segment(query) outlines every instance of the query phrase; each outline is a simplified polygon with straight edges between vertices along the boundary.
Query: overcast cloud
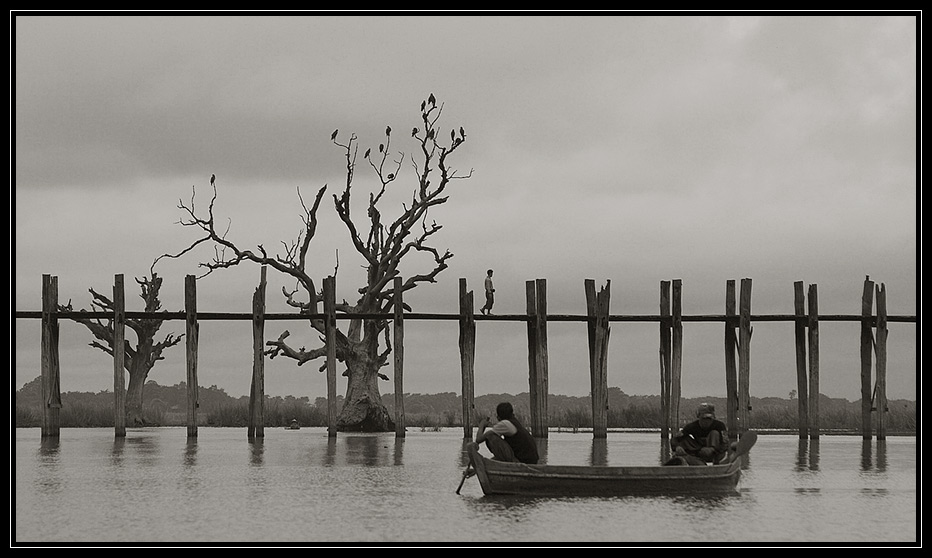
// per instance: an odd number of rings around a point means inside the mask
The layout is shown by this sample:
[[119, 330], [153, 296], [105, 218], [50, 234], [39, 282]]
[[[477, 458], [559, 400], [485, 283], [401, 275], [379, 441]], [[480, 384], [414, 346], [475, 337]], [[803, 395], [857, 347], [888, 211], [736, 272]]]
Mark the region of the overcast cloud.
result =
[[[179, 226], [178, 200], [208, 201], [210, 174], [217, 174], [219, 219], [231, 221], [230, 238], [244, 247], [278, 248], [302, 229], [298, 189], [307, 200], [326, 183], [330, 194], [343, 185], [345, 160], [329, 138], [334, 129], [359, 136], [361, 149], [378, 145], [388, 124], [400, 132], [418, 124], [420, 102], [432, 92], [444, 105], [441, 128], [464, 126], [468, 138], [453, 165], [473, 178], [453, 183], [449, 202], [430, 216], [444, 227], [434, 244], [456, 254], [436, 285], [423, 285], [407, 296], [416, 312], [457, 312], [458, 278], [465, 277], [481, 303], [484, 270], [494, 268], [498, 315], [525, 312], [524, 281], [546, 277], [550, 313], [585, 314], [584, 279], [611, 280], [611, 314], [657, 314], [661, 280], [683, 279], [683, 314], [722, 314], [726, 281], [753, 278], [752, 314], [792, 314], [794, 280], [818, 285], [821, 314], [859, 314], [864, 276], [885, 285], [890, 315], [918, 315], [917, 22], [913, 16], [542, 16], [96, 16], [15, 16], [14, 88], [15, 310], [40, 310], [42, 274], [58, 275], [60, 300], [89, 308], [89, 288], [108, 293], [115, 274], [125, 274], [128, 310], [142, 310], [135, 282], [160, 254], [179, 251], [195, 239], [193, 230]], [[414, 393], [461, 392], [456, 322], [421, 322], [406, 325], [405, 390]], [[476, 393], [528, 391], [526, 329], [523, 323], [480, 322], [477, 329]], [[248, 394], [251, 369], [250, 323], [203, 322], [200, 337], [199, 380], [236, 396]], [[658, 330], [656, 323], [613, 323], [609, 359], [609, 384], [632, 394], [659, 393]], [[751, 396], [785, 396], [796, 387], [793, 328], [790, 322], [758, 322], [751, 347]], [[688, 323], [684, 327], [683, 396], [725, 396], [722, 324]], [[831, 397], [859, 398], [859, 325], [828, 321], [821, 326], [821, 390]], [[62, 391], [112, 389], [112, 363], [82, 326], [65, 321], [61, 329]], [[585, 324], [549, 324], [551, 393], [586, 396], [589, 386]], [[332, 274], [339, 249], [338, 298], [353, 300], [362, 270], [328, 199], [323, 201], [313, 276]], [[260, 269], [245, 265], [198, 281], [198, 310], [249, 312]], [[887, 397], [916, 398], [918, 341], [915, 323], [890, 323]], [[267, 394], [326, 396], [325, 378], [312, 363], [301, 368], [277, 358], [267, 364]], [[15, 389], [39, 375], [39, 320], [15, 320]], [[184, 275], [199, 273], [195, 257], [161, 262], [163, 309], [183, 310]], [[169, 386], [185, 380], [183, 343], [149, 377]], [[269, 273], [269, 312], [287, 312], [279, 293], [294, 284]], [[269, 322], [267, 338], [287, 328], [310, 348], [319, 341], [299, 323]], [[414, 174], [408, 164], [396, 187], [396, 207], [414, 191]], [[374, 182], [360, 164], [355, 185], [357, 201]], [[391, 147], [409, 154], [415, 145], [401, 132]], [[183, 322], [167, 322], [162, 332], [184, 333]]]

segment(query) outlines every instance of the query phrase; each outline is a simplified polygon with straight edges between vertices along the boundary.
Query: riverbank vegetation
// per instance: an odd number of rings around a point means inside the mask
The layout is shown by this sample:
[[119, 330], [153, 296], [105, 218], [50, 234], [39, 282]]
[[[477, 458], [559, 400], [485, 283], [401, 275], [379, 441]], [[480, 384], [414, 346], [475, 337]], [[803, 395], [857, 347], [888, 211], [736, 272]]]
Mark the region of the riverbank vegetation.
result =
[[[447, 428], [462, 428], [462, 400], [457, 393], [448, 392], [436, 394], [404, 394], [405, 425], [411, 429], [436, 430]], [[631, 396], [612, 386], [609, 391], [608, 429], [660, 429], [660, 396]], [[113, 427], [113, 393], [109, 391], [62, 393], [61, 427]], [[303, 427], [327, 426], [327, 398], [267, 396], [265, 402], [266, 427], [287, 426], [294, 418]], [[145, 386], [144, 418], [147, 426], [181, 426], [186, 424], [186, 387], [183, 382], [172, 386], [162, 386], [151, 380]], [[248, 396], [233, 397], [217, 386], [199, 388], [199, 424], [204, 426], [247, 427]], [[752, 398], [750, 415], [754, 429], [796, 431], [798, 401], [791, 398]], [[576, 431], [593, 427], [589, 397], [550, 395], [548, 401], [550, 427]], [[822, 396], [819, 403], [821, 432], [860, 432], [860, 402]], [[37, 427], [41, 425], [41, 378], [37, 378], [16, 392], [15, 427]], [[915, 434], [917, 425], [916, 401], [891, 399], [887, 406], [886, 424], [888, 434]], [[529, 393], [515, 394], [487, 394], [474, 398], [478, 416], [493, 416], [496, 404], [504, 399], [512, 402], [519, 418], [529, 419]], [[719, 411], [719, 418], [724, 421], [725, 398], [721, 397], [682, 399], [679, 413], [683, 423], [692, 420], [692, 412], [700, 402], [712, 403]], [[394, 417], [394, 395], [385, 393], [382, 400], [389, 412]], [[338, 397], [337, 405], [342, 405], [342, 397]]]

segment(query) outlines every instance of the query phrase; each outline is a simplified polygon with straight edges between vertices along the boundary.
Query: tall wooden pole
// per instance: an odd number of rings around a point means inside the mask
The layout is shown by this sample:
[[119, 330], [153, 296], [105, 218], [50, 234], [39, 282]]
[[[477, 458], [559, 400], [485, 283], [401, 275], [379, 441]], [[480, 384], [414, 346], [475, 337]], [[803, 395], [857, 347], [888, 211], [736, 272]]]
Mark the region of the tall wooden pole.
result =
[[738, 434], [737, 422], [738, 416], [738, 390], [736, 352], [738, 342], [736, 333], [737, 325], [735, 280], [727, 280], [726, 285], [725, 314], [726, 315], [724, 339], [725, 351], [726, 399], [726, 426], [731, 438], [736, 439]]
[[810, 439], [819, 439], [820, 433], [819, 398], [820, 394], [819, 379], [819, 326], [817, 285], [810, 283], [808, 295], [808, 328], [809, 350], [809, 375]]
[[328, 437], [333, 438], [337, 436], [336, 390], [336, 329], [335, 306], [335, 277], [331, 276], [324, 279], [323, 283], [325, 324], [326, 360], [327, 390], [328, 396]]
[[860, 347], [861, 425], [862, 439], [870, 440], [872, 435], [871, 413], [872, 403], [872, 379], [873, 325], [872, 321], [874, 284], [866, 275], [862, 293], [862, 299]]
[[264, 333], [267, 266], [261, 266], [260, 281], [254, 292], [252, 303], [253, 346], [253, 370], [250, 394], [250, 411], [248, 419], [247, 432], [247, 438], [263, 438], [265, 421], [264, 408]]
[[876, 431], [877, 441], [886, 439], [886, 422], [887, 402], [885, 384], [886, 386], [886, 370], [887, 320], [885, 284], [881, 283], [876, 289], [877, 320], [876, 333], [876, 350], [877, 392], [874, 405], [876, 409]]
[[795, 319], [794, 326], [796, 354], [798, 425], [798, 435], [800, 439], [808, 439], [809, 429], [809, 379], [807, 353], [807, 334], [808, 320], [806, 312], [806, 306], [804, 285], [802, 281], [795, 281], [794, 286], [794, 311]]
[[671, 370], [672, 366], [671, 351], [670, 289], [670, 281], [661, 281], [660, 288], [660, 346], [659, 350], [661, 381], [661, 397], [660, 404], [662, 421], [661, 426], [661, 439], [669, 439], [671, 426], [674, 426], [671, 419], [671, 403], [670, 399], [671, 387]]
[[534, 424], [534, 418], [538, 404], [538, 394], [535, 388], [537, 383], [539, 359], [537, 353], [539, 348], [538, 337], [539, 332], [537, 314], [537, 302], [536, 282], [529, 279], [526, 283], [527, 336], [528, 342], [528, 366], [529, 400], [530, 412], [532, 416], [531, 423], [532, 431]]
[[752, 281], [749, 277], [741, 279], [739, 309], [739, 353], [738, 358], [739, 362], [738, 375], [739, 405], [739, 428], [743, 433], [750, 428], [749, 420], [751, 408], [750, 401], [749, 379], [750, 371], [750, 344], [752, 333], [752, 327], [750, 322], [751, 308], [751, 293]]
[[466, 278], [459, 278], [459, 308], [460, 312], [459, 327], [459, 345], [461, 364], [463, 419], [464, 439], [471, 440], [475, 413], [474, 396], [474, 390], [475, 336], [476, 330], [474, 314], [474, 299], [472, 291], [467, 291]]
[[[548, 418], [548, 371], [546, 279], [539, 279], [527, 282], [527, 294], [529, 321], [529, 361], [533, 357], [533, 363], [529, 372], [529, 392], [531, 408], [531, 432], [534, 437], [544, 439], [548, 438], [549, 431]], [[531, 343], [532, 336], [534, 341], [532, 348]], [[533, 336], [530, 334], [533, 326]]]
[[674, 279], [673, 283], [672, 314], [672, 348], [671, 391], [670, 395], [671, 405], [671, 415], [674, 421], [673, 427], [677, 432], [681, 423], [679, 410], [681, 395], [682, 371], [682, 350], [683, 338], [682, 315], [682, 283], [681, 279]]
[[396, 438], [404, 438], [406, 430], [405, 422], [403, 377], [404, 349], [403, 289], [401, 277], [395, 277], [393, 281], [393, 331], [394, 353], [394, 413]]
[[196, 277], [188, 274], [185, 278], [186, 345], [186, 369], [187, 391], [187, 437], [192, 438], [197, 437], [198, 432], [197, 421], [197, 410], [199, 405], [198, 392], [197, 365], [198, 337], [199, 325], [197, 321], [196, 296]]
[[125, 404], [126, 396], [125, 373], [125, 300], [124, 277], [121, 273], [114, 276], [113, 299], [114, 318], [113, 323], [113, 369], [114, 391], [114, 424], [115, 438], [126, 437], [126, 421]]
[[60, 437], [60, 411], [61, 407], [59, 351], [59, 329], [58, 318], [52, 315], [58, 310], [58, 278], [47, 274], [42, 276], [42, 302], [41, 359], [40, 368], [42, 395], [42, 420], [41, 437]]
[[590, 388], [592, 411], [593, 438], [607, 438], [607, 419], [608, 405], [607, 382], [607, 360], [610, 329], [608, 320], [610, 296], [610, 281], [596, 294], [594, 280], [586, 279], [584, 285], [587, 301], [590, 372]]

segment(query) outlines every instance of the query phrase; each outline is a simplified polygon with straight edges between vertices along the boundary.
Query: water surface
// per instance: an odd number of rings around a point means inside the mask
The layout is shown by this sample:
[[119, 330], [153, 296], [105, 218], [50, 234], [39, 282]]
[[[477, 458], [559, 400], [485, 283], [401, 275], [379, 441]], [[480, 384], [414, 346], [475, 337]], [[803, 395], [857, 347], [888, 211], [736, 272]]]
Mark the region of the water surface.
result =
[[[13, 543], [61, 545], [76, 544], [261, 544], [328, 545], [422, 544], [461, 545], [521, 543], [554, 545], [580, 543], [670, 545], [713, 540], [723, 545], [810, 544], [917, 546], [917, 449], [915, 437], [892, 437], [883, 442], [863, 440], [858, 436], [824, 436], [818, 441], [800, 441], [796, 435], [761, 435], [746, 464], [736, 494], [719, 496], [664, 496], [537, 498], [483, 495], [477, 479], [470, 477], [456, 495], [466, 462], [462, 428], [427, 433], [412, 429], [400, 440], [393, 434], [342, 434], [330, 439], [324, 428], [266, 429], [264, 440], [248, 441], [245, 429], [199, 427], [197, 439], [188, 440], [185, 428], [128, 429], [126, 438], [116, 439], [112, 429], [63, 429], [59, 439], [42, 441], [39, 429], [16, 429]], [[660, 434], [610, 432], [606, 440], [593, 440], [591, 433], [551, 432], [540, 451], [549, 464], [657, 465], [663, 456]]]

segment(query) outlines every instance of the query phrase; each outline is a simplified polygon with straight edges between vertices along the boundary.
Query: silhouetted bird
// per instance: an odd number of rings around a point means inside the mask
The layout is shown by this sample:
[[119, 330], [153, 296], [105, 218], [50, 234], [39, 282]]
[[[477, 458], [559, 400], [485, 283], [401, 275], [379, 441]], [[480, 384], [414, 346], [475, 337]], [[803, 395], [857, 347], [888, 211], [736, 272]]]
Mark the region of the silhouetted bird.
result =
[[335, 129], [331, 136], [331, 140], [335, 140], [337, 136], [338, 132], [338, 128], [336, 131]]
[[412, 137], [416, 136], [416, 135], [418, 132], [418, 128], [414, 127], [412, 131]]
[[386, 129], [386, 135], [389, 136], [391, 132], [391, 130], [390, 126], [387, 126]]
[[389, 173], [387, 176], [388, 179], [390, 180], [394, 179], [394, 175], [393, 173]]
[[364, 157], [366, 158], [369, 158], [371, 150], [371, 148], [366, 150]]
[[210, 178], [210, 184], [213, 186], [215, 182], [215, 174], [212, 174]]
[[428, 103], [429, 101], [433, 107], [434, 106], [436, 105], [436, 100], [433, 94], [431, 93], [428, 99]]
[[425, 110], [426, 102], [427, 101], [422, 101], [421, 108], [422, 113]]
[[455, 140], [455, 131], [451, 129], [451, 141]]
[[465, 133], [463, 127], [460, 127], [459, 130], [461, 137], [465, 138]]
[[380, 144], [379, 147], [379, 151], [380, 153], [383, 152], [384, 148], [384, 144]]

